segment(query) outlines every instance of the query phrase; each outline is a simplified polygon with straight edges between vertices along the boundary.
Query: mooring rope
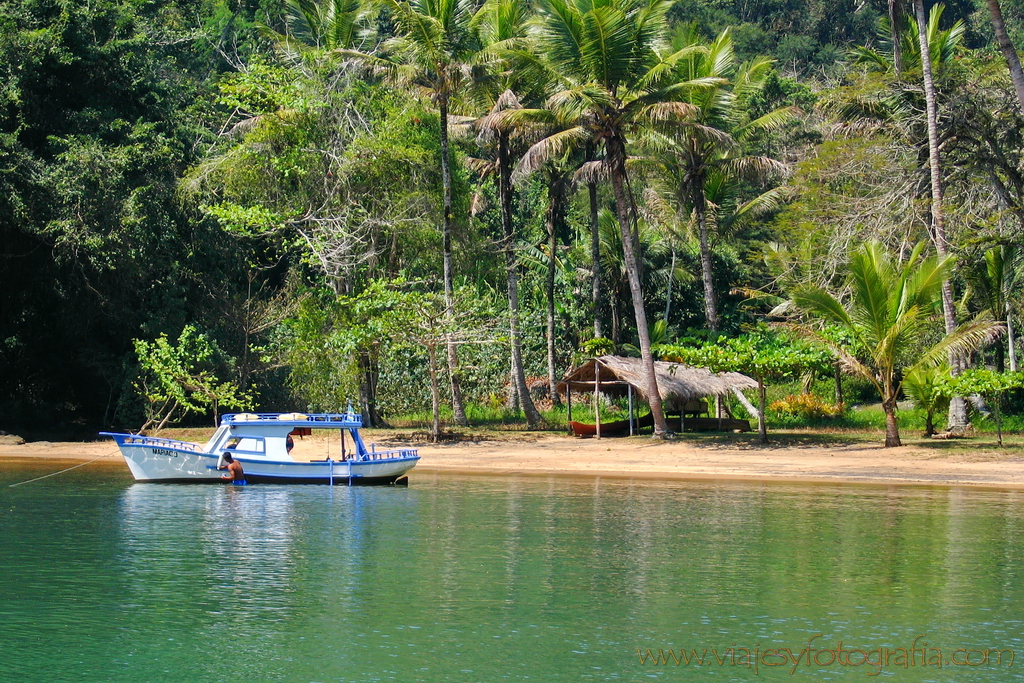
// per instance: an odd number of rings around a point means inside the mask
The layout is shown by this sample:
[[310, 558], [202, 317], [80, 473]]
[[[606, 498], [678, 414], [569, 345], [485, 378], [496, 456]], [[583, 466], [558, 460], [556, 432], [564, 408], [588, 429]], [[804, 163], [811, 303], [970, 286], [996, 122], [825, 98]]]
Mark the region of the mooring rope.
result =
[[65, 469], [28, 480], [9, 485], [9, 487], [14, 487], [33, 482], [61, 474], [95, 462], [100, 459], [117, 455], [119, 451], [115, 451], [110, 453], [105, 454], [93, 459]]

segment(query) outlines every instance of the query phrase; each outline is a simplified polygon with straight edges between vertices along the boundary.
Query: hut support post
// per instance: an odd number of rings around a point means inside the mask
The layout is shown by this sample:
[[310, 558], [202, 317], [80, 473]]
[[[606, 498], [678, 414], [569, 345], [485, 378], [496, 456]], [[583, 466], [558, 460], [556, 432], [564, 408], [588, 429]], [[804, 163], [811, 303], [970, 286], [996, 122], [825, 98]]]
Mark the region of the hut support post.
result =
[[723, 414], [722, 397], [720, 394], [716, 394], [715, 398], [715, 402], [716, 414], [718, 421], [718, 431], [722, 431], [722, 422]]
[[572, 420], [572, 407], [571, 394], [572, 396], [571, 387], [571, 380], [566, 383], [567, 409], [567, 420], [571, 422]]
[[595, 362], [594, 404], [595, 418], [596, 436], [597, 440], [601, 438], [601, 430], [600, 405], [599, 397], [600, 391], [600, 364]]
[[628, 397], [630, 437], [634, 435], [634, 411], [633, 392], [633, 388], [631, 384], [627, 384]]

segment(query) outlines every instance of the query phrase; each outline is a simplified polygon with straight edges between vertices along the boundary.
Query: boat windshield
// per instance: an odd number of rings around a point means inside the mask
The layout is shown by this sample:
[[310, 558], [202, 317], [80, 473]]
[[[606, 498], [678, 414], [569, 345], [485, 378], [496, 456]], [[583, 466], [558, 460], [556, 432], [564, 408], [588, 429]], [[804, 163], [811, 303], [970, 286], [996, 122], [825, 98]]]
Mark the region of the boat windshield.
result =
[[213, 447], [219, 442], [223, 434], [228, 430], [228, 426], [220, 426], [214, 433], [210, 440], [203, 446], [203, 452], [210, 452]]

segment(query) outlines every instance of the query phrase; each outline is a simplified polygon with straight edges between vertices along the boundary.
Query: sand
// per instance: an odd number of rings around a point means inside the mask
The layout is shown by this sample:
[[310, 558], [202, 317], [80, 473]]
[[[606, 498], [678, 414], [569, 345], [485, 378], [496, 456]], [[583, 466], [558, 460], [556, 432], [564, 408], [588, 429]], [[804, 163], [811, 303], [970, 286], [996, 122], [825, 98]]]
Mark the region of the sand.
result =
[[[694, 443], [684, 438], [664, 443], [647, 437], [584, 439], [542, 433], [491, 441], [461, 442], [436, 445], [418, 444], [422, 460], [410, 476], [454, 474], [611, 477], [637, 479], [686, 479], [879, 484], [892, 485], [964, 486], [1024, 489], [1024, 457], [1006, 452], [972, 451], [969, 441], [952, 455], [912, 446], [888, 449], [875, 445], [737, 447]], [[126, 467], [110, 441], [84, 443], [59, 443], [35, 442], [18, 445], [0, 443], [0, 467], [42, 459], [73, 463], [97, 459], [90, 467]], [[298, 444], [296, 451], [317, 448], [317, 439]]]

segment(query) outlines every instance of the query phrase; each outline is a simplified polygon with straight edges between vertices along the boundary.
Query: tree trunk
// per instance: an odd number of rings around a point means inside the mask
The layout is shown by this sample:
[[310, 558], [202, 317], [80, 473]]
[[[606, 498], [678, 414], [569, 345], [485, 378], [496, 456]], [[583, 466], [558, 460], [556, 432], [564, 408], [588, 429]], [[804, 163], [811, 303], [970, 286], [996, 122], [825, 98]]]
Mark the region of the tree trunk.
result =
[[936, 432], [934, 424], [934, 411], [929, 408], [926, 412], [926, 430], [924, 436], [928, 438], [932, 437]]
[[[920, 46], [926, 107], [930, 173], [932, 238], [938, 255], [944, 258], [948, 253], [948, 244], [945, 231], [942, 201], [941, 169], [937, 125], [937, 99], [931, 61], [930, 48], [927, 37], [927, 20], [922, 0], [913, 0], [918, 26], [918, 37]], [[947, 427], [952, 431], [962, 431], [968, 426], [966, 404], [962, 397], [953, 397], [950, 402]], [[946, 333], [951, 334], [956, 328], [956, 318], [951, 283], [946, 277], [942, 284], [942, 305]], [[950, 373], [955, 376], [962, 370], [962, 360], [958, 354], [949, 352]]]
[[899, 10], [899, 0], [888, 0], [888, 11], [890, 23], [890, 35], [893, 47], [893, 60], [894, 70], [897, 81], [902, 80], [902, 74], [904, 69], [902, 52], [899, 35], [900, 31], [901, 17]]
[[1012, 314], [1009, 302], [1006, 303], [1006, 308], [1007, 341], [1009, 364], [1009, 368], [1011, 372], [1017, 372], [1017, 359], [1015, 347], [1015, 335], [1012, 320]]
[[511, 412], [518, 413], [520, 405], [517, 382], [516, 381], [518, 374], [516, 371], [516, 360], [512, 357], [510, 351], [510, 365], [509, 384], [506, 393], [506, 409]]
[[994, 31], [997, 41], [1006, 61], [1016, 93], [1021, 112], [1024, 113], [1024, 75], [1018, 55], [1007, 33], [1003, 19], [999, 0], [986, 0], [990, 13]]
[[745, 396], [740, 389], [733, 387], [731, 391], [750, 416], [755, 418], [760, 421], [761, 417], [761, 413]]
[[621, 315], [620, 311], [621, 303], [621, 298], [618, 284], [612, 288], [612, 300], [611, 304], [612, 310], [612, 318], [611, 339], [616, 347], [621, 343]]
[[360, 408], [363, 418], [365, 427], [386, 428], [390, 426], [379, 414], [376, 401], [376, 391], [379, 372], [376, 362], [371, 351], [360, 351], [358, 355], [358, 363], [360, 378], [359, 396]]
[[651, 343], [644, 305], [639, 268], [639, 247], [630, 224], [632, 203], [626, 192], [625, 144], [621, 136], [608, 137], [606, 144], [606, 159], [610, 165], [612, 182], [623, 245], [623, 253], [633, 304], [639, 340], [642, 362], [646, 376], [646, 386], [649, 404], [654, 421], [654, 436], [664, 436], [668, 431], [655, 372], [654, 360], [651, 351]]
[[673, 241], [671, 249], [671, 257], [669, 274], [667, 279], [666, 292], [666, 305], [664, 317], [665, 324], [668, 325], [671, 312], [671, 308], [675, 269], [676, 271], [677, 252]]
[[720, 327], [717, 309], [717, 300], [714, 288], [714, 280], [713, 267], [707, 225], [705, 197], [704, 197], [703, 186], [695, 189], [694, 204], [699, 229], [700, 255], [704, 293], [707, 327], [712, 332], [718, 332]]
[[548, 178], [548, 198], [549, 202], [546, 219], [548, 238], [548, 253], [549, 259], [546, 285], [547, 307], [547, 356], [549, 395], [553, 405], [558, 405], [560, 402], [556, 387], [557, 379], [555, 349], [555, 284], [557, 260], [557, 231], [558, 213], [562, 204], [562, 181], [554, 171]]
[[588, 188], [590, 215], [592, 270], [592, 298], [594, 333], [596, 339], [604, 336], [601, 318], [601, 265], [598, 200], [596, 183], [590, 182]]
[[522, 344], [519, 326], [518, 265], [516, 257], [514, 241], [515, 237], [512, 210], [512, 198], [511, 167], [508, 148], [508, 132], [500, 131], [498, 141], [499, 193], [506, 265], [511, 354], [511, 368], [513, 391], [524, 411], [529, 427], [534, 429], [541, 421], [541, 417], [533, 402], [526, 384], [522, 355]]
[[[442, 230], [443, 234], [443, 273], [445, 300], [449, 320], [453, 320], [455, 316], [452, 253], [452, 188], [448, 131], [448, 102], [446, 97], [439, 97], [441, 161], [442, 170], [443, 212]], [[452, 397], [452, 404], [455, 423], [461, 426], [468, 425], [461, 388], [457, 346], [450, 338], [447, 343], [447, 355]]]
[[997, 392], [994, 398], [994, 414], [997, 430], [997, 438], [999, 447], [1003, 447], [1003, 442], [1001, 424], [1001, 405], [1002, 393], [997, 391]]
[[900, 438], [896, 416], [895, 396], [893, 398], [883, 401], [882, 405], [886, 420], [886, 427], [885, 448], [902, 446]]
[[836, 398], [836, 402], [840, 409], [844, 409], [845, 407], [843, 392], [842, 377], [842, 368], [840, 362], [836, 361], [834, 365], [835, 392]]
[[431, 442], [438, 443], [440, 436], [440, 396], [436, 352], [436, 346], [431, 343], [428, 347], [428, 354], [430, 385], [432, 404], [432, 420], [430, 430]]
[[770, 444], [767, 433], [766, 418], [765, 412], [766, 408], [766, 389], [761, 376], [757, 377], [758, 387], [758, 400], [759, 398], [758, 416], [759, 444], [764, 445]]

